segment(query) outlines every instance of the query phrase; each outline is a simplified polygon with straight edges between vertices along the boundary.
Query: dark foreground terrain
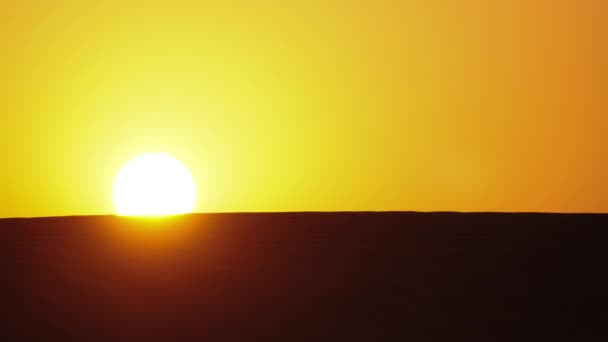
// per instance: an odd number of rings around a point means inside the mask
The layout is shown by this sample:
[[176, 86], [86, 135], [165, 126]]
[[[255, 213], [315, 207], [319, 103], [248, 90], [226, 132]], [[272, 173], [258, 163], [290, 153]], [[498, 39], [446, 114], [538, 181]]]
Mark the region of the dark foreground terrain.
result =
[[3, 315], [0, 332], [6, 341], [29, 339], [67, 341], [113, 340], [230, 341], [266, 340], [285, 341], [301, 340], [430, 341], [608, 341], [608, 215], [404, 213], [287, 213], [283, 214], [204, 214], [162, 219], [130, 219], [105, 216], [0, 220], [0, 304]]

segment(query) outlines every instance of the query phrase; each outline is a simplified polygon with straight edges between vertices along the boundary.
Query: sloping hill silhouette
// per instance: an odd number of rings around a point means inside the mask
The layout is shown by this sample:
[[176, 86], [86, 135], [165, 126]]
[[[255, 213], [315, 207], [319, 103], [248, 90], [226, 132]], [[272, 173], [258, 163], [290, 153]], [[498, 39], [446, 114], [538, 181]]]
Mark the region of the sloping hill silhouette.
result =
[[601, 340], [608, 336], [608, 272], [605, 264], [608, 259], [608, 215], [574, 214], [423, 213], [389, 212], [385, 213], [307, 213], [201, 214], [161, 219], [139, 219], [104, 216], [15, 219], [0, 219], [0, 249], [3, 278], [0, 295], [4, 317], [2, 333], [14, 339], [71, 340], [173, 340], [242, 341], [267, 339], [281, 341], [305, 340], [428, 341]]

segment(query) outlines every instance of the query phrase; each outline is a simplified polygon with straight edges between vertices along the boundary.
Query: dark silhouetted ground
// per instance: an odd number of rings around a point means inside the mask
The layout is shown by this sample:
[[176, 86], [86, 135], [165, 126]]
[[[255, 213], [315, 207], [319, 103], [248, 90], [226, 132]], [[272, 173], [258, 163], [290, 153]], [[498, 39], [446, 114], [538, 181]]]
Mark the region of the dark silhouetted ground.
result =
[[132, 219], [104, 216], [0, 220], [0, 246], [2, 331], [6, 341], [33, 339], [48, 341], [93, 340], [241, 341], [262, 340], [286, 341], [351, 340], [378, 341], [608, 341], [608, 215], [405, 213], [289, 213], [281, 214], [205, 214], [163, 219]]

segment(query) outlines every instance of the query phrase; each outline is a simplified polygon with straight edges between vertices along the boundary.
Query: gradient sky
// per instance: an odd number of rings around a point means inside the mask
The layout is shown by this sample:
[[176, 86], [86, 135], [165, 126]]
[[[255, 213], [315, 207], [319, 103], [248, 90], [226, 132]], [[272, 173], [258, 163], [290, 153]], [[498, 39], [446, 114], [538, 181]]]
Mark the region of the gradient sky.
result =
[[608, 212], [607, 10], [606, 0], [548, 0], [254, 1], [49, 1], [1, 2], [0, 11], [0, 217], [112, 213], [111, 185], [120, 167], [139, 152], [160, 151], [173, 155], [189, 167], [199, 187], [198, 211], [373, 210], [546, 211], [581, 212]]

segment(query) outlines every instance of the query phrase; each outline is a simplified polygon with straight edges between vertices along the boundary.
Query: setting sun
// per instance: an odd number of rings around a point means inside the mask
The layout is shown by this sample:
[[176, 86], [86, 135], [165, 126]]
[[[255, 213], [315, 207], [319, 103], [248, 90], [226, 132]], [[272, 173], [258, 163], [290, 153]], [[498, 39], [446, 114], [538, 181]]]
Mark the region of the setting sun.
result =
[[116, 214], [130, 216], [157, 216], [189, 213], [193, 211], [196, 197], [196, 188], [193, 178], [187, 168], [176, 159], [168, 155], [160, 153], [145, 153], [131, 160], [122, 168], [116, 177], [113, 188], [113, 201]]

